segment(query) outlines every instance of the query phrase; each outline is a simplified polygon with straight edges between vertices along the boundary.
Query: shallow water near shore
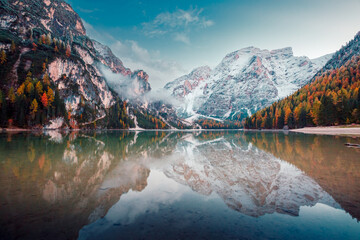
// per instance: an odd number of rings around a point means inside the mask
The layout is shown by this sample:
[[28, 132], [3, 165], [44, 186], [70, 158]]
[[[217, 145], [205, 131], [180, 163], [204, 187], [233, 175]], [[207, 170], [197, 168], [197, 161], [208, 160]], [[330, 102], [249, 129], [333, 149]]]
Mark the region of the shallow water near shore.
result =
[[72, 132], [64, 133], [51, 131], [43, 133], [14, 133], [0, 134], [0, 239], [204, 239], [360, 239], [360, 149], [345, 147], [345, 143], [360, 143], [360, 138], [308, 135], [295, 133], [273, 132], [208, 131], [194, 132], [151, 131], [139, 132], [117, 131], [97, 132]]

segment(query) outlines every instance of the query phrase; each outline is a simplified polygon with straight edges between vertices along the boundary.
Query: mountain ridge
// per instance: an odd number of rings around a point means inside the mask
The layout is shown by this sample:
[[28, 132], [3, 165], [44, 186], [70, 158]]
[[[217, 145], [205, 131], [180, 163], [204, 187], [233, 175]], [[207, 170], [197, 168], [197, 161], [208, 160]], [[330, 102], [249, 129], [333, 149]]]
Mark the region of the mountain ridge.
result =
[[254, 47], [248, 47], [227, 54], [215, 68], [211, 69], [205, 66], [196, 68], [189, 74], [178, 78], [163, 87], [171, 92], [173, 96], [183, 100], [184, 104], [177, 109], [181, 117], [189, 117], [199, 114], [222, 119], [241, 120], [252, 113], [261, 108], [270, 104], [275, 101], [285, 97], [307, 83], [327, 61], [330, 58], [331, 54], [312, 60], [307, 57], [295, 57], [291, 47], [282, 48], [273, 50], [261, 49]]
[[282, 128], [285, 126], [292, 128], [299, 128], [307, 126], [317, 126], [340, 125], [354, 123], [360, 123], [360, 95], [359, 91], [360, 83], [360, 33], [357, 33], [354, 38], [336, 52], [332, 57], [312, 78], [307, 84], [288, 97], [272, 104], [271, 106], [262, 109], [245, 119], [245, 128]]

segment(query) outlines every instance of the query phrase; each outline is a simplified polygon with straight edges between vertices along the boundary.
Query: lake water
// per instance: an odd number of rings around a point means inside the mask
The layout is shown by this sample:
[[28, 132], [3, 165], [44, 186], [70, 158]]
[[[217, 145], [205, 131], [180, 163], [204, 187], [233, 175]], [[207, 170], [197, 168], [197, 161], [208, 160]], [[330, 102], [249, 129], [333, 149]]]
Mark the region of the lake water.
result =
[[24, 133], [0, 135], [0, 239], [360, 239], [360, 149], [345, 147], [344, 142], [360, 143], [360, 138], [275, 133], [226, 131], [202, 132], [134, 132], [119, 131], [90, 133], [73, 132], [69, 133], [50, 132], [43, 134]]

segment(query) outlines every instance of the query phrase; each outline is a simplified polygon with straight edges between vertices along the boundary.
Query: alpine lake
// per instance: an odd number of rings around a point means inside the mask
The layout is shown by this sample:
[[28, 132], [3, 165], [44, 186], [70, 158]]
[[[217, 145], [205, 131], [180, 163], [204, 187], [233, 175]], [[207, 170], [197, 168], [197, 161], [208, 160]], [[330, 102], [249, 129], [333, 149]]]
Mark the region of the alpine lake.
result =
[[345, 147], [345, 143], [360, 144], [360, 137], [308, 135], [298, 133], [270, 132], [218, 131], [141, 131], [65, 132], [50, 131], [39, 133], [0, 133], [0, 239], [360, 239], [360, 148]]

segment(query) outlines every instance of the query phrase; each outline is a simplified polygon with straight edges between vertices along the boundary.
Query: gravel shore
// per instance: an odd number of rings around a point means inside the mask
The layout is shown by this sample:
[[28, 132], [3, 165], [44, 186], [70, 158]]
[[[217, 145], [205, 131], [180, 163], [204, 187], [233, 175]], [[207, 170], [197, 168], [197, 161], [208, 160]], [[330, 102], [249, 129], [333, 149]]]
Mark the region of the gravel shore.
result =
[[350, 127], [336, 126], [334, 127], [307, 127], [299, 129], [293, 129], [289, 131], [294, 132], [298, 132], [307, 134], [311, 134], [330, 135], [356, 135], [360, 136], [360, 126], [358, 127]]

